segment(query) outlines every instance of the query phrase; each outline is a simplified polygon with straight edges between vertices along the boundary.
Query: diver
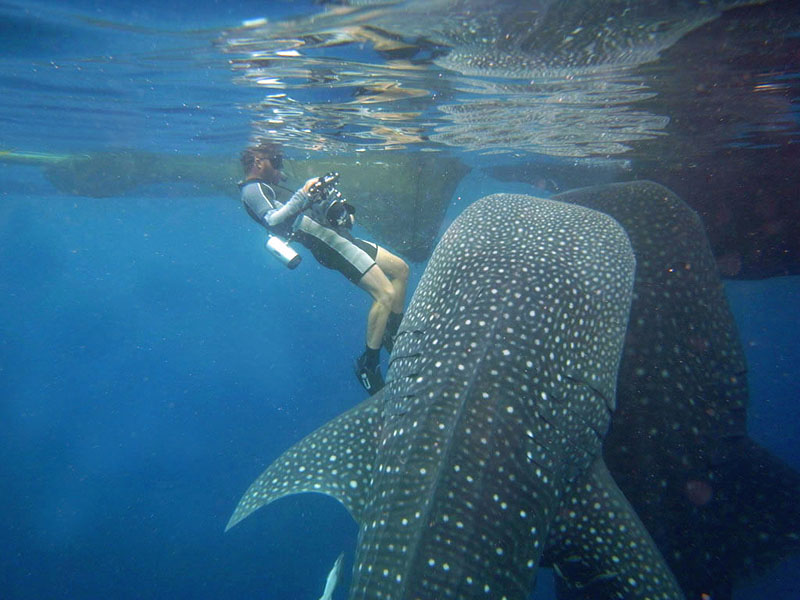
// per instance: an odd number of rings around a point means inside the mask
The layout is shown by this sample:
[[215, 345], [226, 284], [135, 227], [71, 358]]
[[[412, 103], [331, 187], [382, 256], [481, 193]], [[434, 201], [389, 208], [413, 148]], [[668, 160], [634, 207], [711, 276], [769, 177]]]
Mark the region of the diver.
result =
[[403, 315], [409, 267], [402, 259], [374, 243], [354, 237], [351, 233], [355, 210], [333, 186], [337, 178], [336, 173], [310, 179], [284, 203], [277, 200], [276, 187], [281, 189], [283, 158], [280, 144], [263, 141], [256, 146], [249, 147], [241, 153], [241, 163], [246, 177], [240, 185], [242, 203], [250, 216], [271, 234], [266, 246], [290, 268], [295, 268], [301, 259], [286, 242], [295, 240], [307, 248], [322, 266], [336, 270], [369, 294], [374, 300], [367, 317], [366, 350], [356, 359], [355, 368], [357, 379], [371, 396], [385, 385], [380, 367], [380, 350], [382, 345], [390, 354]]

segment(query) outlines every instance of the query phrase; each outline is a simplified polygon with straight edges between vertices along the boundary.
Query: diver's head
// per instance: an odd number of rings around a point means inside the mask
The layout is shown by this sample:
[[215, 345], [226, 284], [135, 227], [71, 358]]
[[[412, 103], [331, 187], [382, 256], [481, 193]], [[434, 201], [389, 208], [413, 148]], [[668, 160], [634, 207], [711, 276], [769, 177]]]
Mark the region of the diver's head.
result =
[[277, 184], [281, 182], [283, 178], [281, 170], [283, 165], [283, 158], [282, 149], [280, 145], [276, 143], [264, 141], [260, 141], [258, 145], [249, 147], [242, 152], [240, 158], [246, 179], [261, 179], [271, 184]]

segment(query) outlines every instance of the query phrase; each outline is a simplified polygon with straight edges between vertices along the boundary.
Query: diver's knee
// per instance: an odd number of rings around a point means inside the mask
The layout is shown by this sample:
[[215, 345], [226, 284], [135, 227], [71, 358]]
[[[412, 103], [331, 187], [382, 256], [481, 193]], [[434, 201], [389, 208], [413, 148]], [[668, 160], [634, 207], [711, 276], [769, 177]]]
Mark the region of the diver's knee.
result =
[[410, 274], [410, 269], [407, 263], [400, 257], [383, 248], [378, 247], [376, 262], [385, 274], [389, 276], [393, 279], [402, 279], [407, 280]]
[[394, 288], [388, 280], [385, 280], [382, 285], [378, 286], [373, 295], [375, 302], [380, 304], [390, 310], [393, 304], [395, 292]]
[[398, 265], [395, 272], [395, 277], [404, 281], [407, 281], [410, 275], [410, 269], [407, 263], [402, 259], [398, 257]]

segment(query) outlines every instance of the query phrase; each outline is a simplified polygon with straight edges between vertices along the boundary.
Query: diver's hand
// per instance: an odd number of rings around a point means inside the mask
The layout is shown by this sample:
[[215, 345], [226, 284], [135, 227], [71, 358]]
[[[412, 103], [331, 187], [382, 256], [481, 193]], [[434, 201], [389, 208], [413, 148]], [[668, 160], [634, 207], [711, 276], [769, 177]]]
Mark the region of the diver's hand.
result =
[[321, 182], [322, 177], [315, 177], [306, 181], [302, 188], [301, 188], [306, 195], [309, 195], [312, 189]]

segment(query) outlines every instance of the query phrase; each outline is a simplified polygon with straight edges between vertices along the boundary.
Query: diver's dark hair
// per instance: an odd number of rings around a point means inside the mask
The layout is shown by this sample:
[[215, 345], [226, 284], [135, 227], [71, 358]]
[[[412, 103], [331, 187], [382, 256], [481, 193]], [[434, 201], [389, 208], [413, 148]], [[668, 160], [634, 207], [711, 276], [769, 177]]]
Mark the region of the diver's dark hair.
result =
[[251, 170], [257, 156], [263, 156], [270, 159], [276, 156], [282, 155], [282, 148], [280, 144], [261, 140], [257, 145], [246, 148], [240, 155], [240, 159], [245, 175]]

